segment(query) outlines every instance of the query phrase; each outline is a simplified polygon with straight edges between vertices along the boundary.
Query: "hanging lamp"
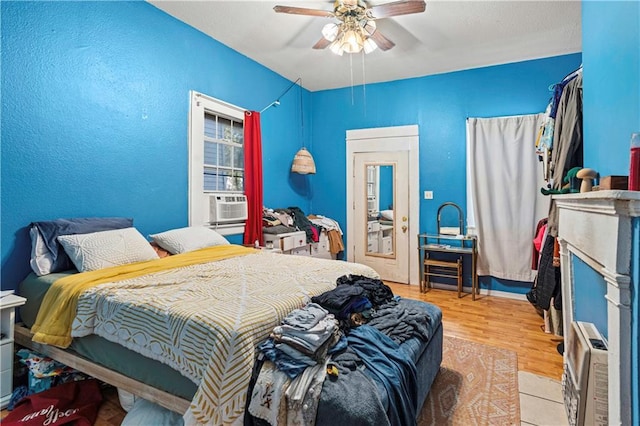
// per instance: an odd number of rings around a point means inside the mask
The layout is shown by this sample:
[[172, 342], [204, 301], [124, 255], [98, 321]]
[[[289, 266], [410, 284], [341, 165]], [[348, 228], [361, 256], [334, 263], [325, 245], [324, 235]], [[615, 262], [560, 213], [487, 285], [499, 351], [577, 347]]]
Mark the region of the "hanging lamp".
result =
[[301, 79], [297, 79], [300, 81], [300, 101], [301, 123], [301, 138], [303, 145], [302, 147], [295, 155], [292, 163], [291, 172], [301, 174], [315, 174], [316, 172], [315, 162], [310, 152], [304, 147], [304, 124], [303, 109], [302, 86]]
[[315, 174], [316, 170], [315, 163], [313, 158], [309, 151], [308, 152], [304, 146], [295, 154], [291, 170], [293, 173], [304, 174]]

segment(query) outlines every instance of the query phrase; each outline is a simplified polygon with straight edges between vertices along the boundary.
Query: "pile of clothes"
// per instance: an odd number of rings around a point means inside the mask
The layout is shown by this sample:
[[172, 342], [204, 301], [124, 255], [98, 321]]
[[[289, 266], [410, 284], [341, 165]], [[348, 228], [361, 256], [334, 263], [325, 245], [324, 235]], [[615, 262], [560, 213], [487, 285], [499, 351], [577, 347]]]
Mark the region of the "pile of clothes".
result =
[[315, 424], [316, 412], [323, 383], [327, 373], [327, 367], [331, 354], [346, 348], [347, 342], [334, 316], [317, 304], [311, 303], [302, 308], [294, 310], [283, 319], [282, 324], [274, 328], [269, 338], [258, 347], [261, 352], [260, 359], [264, 361], [252, 391], [248, 411], [252, 416], [266, 421], [270, 424]]
[[[336, 288], [314, 297], [306, 307], [292, 311], [259, 347], [260, 352], [249, 387], [246, 424], [332, 424], [338, 411], [344, 424], [356, 424], [364, 419], [370, 424], [415, 424], [417, 405], [416, 365], [398, 346], [406, 340], [415, 337], [425, 341], [429, 339], [428, 326], [430, 319], [414, 300], [395, 298], [391, 289], [380, 280], [358, 275], [347, 275], [337, 279]], [[387, 401], [387, 408], [382, 407], [381, 398]]]
[[307, 238], [307, 243], [316, 243], [320, 240], [320, 232], [325, 231], [329, 241], [329, 249], [332, 254], [337, 254], [344, 251], [343, 233], [338, 223], [334, 220], [321, 215], [306, 215], [299, 207], [289, 207], [276, 209], [264, 208], [262, 218], [263, 228], [263, 232], [269, 234], [280, 234], [298, 231], [304, 231]]

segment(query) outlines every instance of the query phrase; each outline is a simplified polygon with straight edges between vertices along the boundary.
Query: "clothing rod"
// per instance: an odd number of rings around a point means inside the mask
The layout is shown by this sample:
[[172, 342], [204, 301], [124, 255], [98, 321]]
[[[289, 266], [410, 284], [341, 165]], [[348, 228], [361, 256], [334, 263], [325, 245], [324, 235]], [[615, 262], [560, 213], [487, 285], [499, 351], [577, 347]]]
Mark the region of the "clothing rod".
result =
[[268, 109], [273, 106], [278, 106], [280, 103], [280, 98], [286, 94], [294, 86], [299, 82], [301, 82], [301, 77], [298, 77], [291, 85], [287, 87], [287, 89], [282, 92], [276, 99], [260, 111], [260, 113], [262, 113]]

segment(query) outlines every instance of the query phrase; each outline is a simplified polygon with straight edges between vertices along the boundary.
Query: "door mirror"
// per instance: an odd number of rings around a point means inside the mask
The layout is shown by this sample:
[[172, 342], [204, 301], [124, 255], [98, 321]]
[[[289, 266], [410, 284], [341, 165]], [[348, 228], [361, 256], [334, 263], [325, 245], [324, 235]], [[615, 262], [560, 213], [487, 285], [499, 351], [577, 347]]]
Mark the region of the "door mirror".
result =
[[364, 222], [367, 229], [365, 233], [367, 239], [365, 255], [395, 258], [395, 241], [394, 230], [396, 226], [396, 220], [394, 212], [395, 176], [395, 163], [365, 163], [366, 187], [366, 218]]

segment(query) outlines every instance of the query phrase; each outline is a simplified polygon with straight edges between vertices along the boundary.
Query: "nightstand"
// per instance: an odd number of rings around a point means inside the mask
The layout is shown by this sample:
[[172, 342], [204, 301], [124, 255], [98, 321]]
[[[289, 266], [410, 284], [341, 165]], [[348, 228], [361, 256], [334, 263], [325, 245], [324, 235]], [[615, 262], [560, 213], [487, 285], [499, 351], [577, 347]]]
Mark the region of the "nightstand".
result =
[[8, 404], [12, 395], [13, 389], [13, 369], [14, 351], [13, 347], [14, 339], [15, 308], [21, 306], [26, 302], [25, 298], [12, 294], [0, 298], [0, 330], [1, 334], [0, 341], [0, 408], [4, 409]]

